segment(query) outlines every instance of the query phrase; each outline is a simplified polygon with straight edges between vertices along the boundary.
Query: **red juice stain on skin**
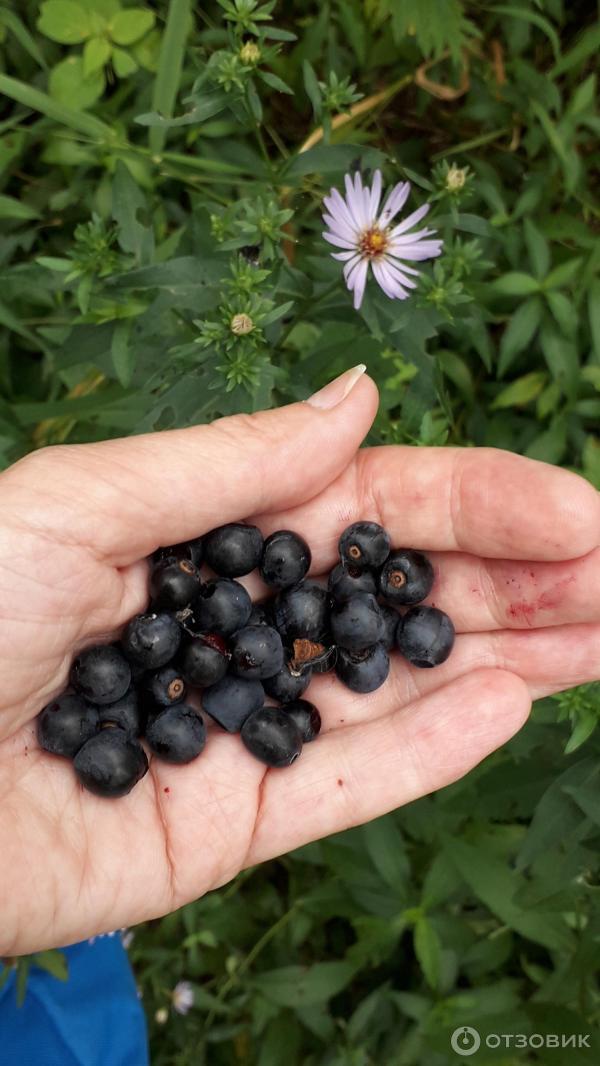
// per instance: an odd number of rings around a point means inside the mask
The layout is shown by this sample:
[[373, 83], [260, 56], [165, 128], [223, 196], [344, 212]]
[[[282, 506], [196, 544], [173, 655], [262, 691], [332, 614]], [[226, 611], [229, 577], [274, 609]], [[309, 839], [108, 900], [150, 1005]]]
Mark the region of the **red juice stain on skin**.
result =
[[163, 791], [168, 794], [170, 793], [170, 788], [167, 786], [166, 788], [165, 786]]
[[343, 784], [343, 780], [341, 779], [337, 779], [337, 784], [338, 786], [342, 786]]
[[[508, 618], [533, 627], [535, 618], [538, 612], [553, 610], [560, 606], [567, 587], [575, 581], [575, 577], [571, 575], [558, 582], [551, 588], [542, 593], [531, 602], [521, 601], [510, 604], [507, 609]], [[535, 583], [535, 575], [533, 571], [529, 572]]]

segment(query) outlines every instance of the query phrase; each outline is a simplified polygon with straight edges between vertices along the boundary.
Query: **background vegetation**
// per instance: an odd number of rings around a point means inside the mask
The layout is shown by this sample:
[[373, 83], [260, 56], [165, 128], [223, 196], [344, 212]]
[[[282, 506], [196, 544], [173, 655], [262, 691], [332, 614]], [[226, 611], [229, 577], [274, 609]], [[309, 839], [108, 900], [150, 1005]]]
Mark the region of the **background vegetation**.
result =
[[[45, 442], [89, 440], [191, 423], [301, 398], [349, 365], [364, 359], [383, 396], [372, 441], [500, 446], [577, 469], [600, 487], [600, 253], [593, 185], [599, 159], [595, 64], [600, 28], [591, 0], [321, 0], [129, 3], [125, 0], [3, 0], [0, 11], [0, 458], [5, 465]], [[598, 1062], [600, 746], [598, 687], [589, 686], [539, 704], [526, 730], [463, 781], [366, 827], [332, 838], [240, 876], [231, 886], [136, 932], [130, 951], [148, 1015], [156, 1064], [351, 1066], [452, 1063], [448, 1036], [459, 1023], [498, 1033], [591, 1033], [596, 1050], [486, 1051], [476, 1062]], [[388, 181], [412, 180], [412, 206], [433, 199], [432, 218], [446, 241], [443, 257], [426, 268], [418, 294], [404, 304], [391, 303], [373, 286], [357, 314], [319, 232], [321, 196], [350, 169], [382, 167]], [[180, 979], [192, 982], [196, 1002], [185, 1016], [174, 1012], [170, 993]], [[255, 327], [244, 335], [230, 329], [234, 314], [249, 314]]]

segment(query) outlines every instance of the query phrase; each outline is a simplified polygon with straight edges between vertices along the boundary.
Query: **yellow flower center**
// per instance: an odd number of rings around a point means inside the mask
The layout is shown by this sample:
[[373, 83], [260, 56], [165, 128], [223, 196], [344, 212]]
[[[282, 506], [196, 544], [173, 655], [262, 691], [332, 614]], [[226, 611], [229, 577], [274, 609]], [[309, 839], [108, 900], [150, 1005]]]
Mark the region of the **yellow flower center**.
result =
[[388, 245], [388, 236], [386, 231], [382, 231], [375, 226], [363, 232], [360, 239], [360, 250], [363, 256], [372, 259], [383, 255]]

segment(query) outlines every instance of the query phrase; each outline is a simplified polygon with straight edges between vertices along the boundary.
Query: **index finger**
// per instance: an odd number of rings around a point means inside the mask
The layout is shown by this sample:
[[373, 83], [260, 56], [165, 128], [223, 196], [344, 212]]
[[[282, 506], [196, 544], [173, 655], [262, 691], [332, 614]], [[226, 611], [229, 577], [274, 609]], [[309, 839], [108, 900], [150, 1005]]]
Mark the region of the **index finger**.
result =
[[541, 560], [559, 560], [579, 557], [600, 545], [600, 495], [589, 482], [569, 471], [501, 450], [486, 448], [423, 448], [400, 446], [389, 446], [361, 450], [350, 465], [319, 496], [292, 510], [261, 516], [259, 522], [265, 533], [277, 528], [297, 529], [306, 536], [313, 550], [314, 572], [322, 571], [335, 560], [338, 538], [346, 526], [359, 519], [378, 521], [388, 530], [393, 544], [426, 550], [466, 552], [490, 558]]

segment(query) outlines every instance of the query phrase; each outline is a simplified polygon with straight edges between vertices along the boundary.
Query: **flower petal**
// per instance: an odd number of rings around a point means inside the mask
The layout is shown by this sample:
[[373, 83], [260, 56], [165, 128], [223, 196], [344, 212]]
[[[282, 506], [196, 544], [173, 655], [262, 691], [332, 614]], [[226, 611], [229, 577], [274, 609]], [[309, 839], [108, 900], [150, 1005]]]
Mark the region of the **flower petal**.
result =
[[376, 219], [380, 201], [382, 188], [382, 177], [381, 172], [378, 168], [374, 173], [373, 180], [370, 192], [369, 213], [372, 220]]
[[355, 231], [344, 221], [326, 213], [322, 215], [323, 220], [331, 232], [348, 240], [353, 241], [355, 240]]
[[[409, 289], [415, 289], [417, 283], [410, 279], [404, 271], [404, 264], [401, 263], [390, 258], [386, 258], [386, 263], [387, 271], [392, 278], [403, 287]], [[414, 273], [419, 274], [416, 271]]]
[[351, 175], [345, 174], [346, 201], [355, 226], [359, 230], [364, 229], [362, 206], [361, 200], [357, 196], [354, 185], [350, 176]]
[[344, 277], [347, 285], [351, 290], [353, 287], [353, 276], [356, 269], [362, 260], [361, 256], [357, 254], [351, 259], [347, 261], [343, 269]]
[[408, 245], [404, 245], [396, 251], [390, 247], [390, 252], [399, 258], [411, 261], [420, 261], [439, 256], [442, 250], [442, 241], [427, 240]]
[[325, 197], [323, 203], [327, 210], [334, 216], [344, 220], [348, 225], [352, 227], [357, 225], [345, 200], [337, 189], [332, 188], [329, 197]]
[[391, 236], [394, 237], [399, 235], [405, 232], [415, 225], [427, 214], [430, 209], [430, 204], [426, 203], [409, 215], [397, 226], [393, 229]]
[[[355, 255], [355, 251], [343, 251], [345, 252], [334, 253], [330, 253], [331, 257], [336, 260], [345, 262], [350, 259]], [[414, 273], [418, 273], [415, 270]]]
[[390, 233], [390, 240], [394, 243], [401, 245], [404, 243], [414, 243], [417, 241], [436, 234], [437, 230], [429, 228], [425, 228], [401, 235], [395, 235], [394, 229]]
[[410, 192], [410, 182], [399, 183], [393, 187], [386, 200], [380, 217], [378, 223], [382, 229], [387, 227], [393, 218], [403, 206], [407, 199]]
[[323, 232], [322, 236], [329, 243], [341, 248], [351, 249], [355, 252], [356, 248], [355, 243], [339, 236], [328, 232]]
[[362, 258], [355, 270], [353, 287], [354, 295], [354, 309], [358, 310], [361, 306], [366, 285], [368, 266], [368, 261]]
[[403, 299], [407, 298], [408, 294], [394, 276], [385, 260], [382, 259], [373, 261], [372, 265], [374, 277], [382, 290], [390, 299]]

